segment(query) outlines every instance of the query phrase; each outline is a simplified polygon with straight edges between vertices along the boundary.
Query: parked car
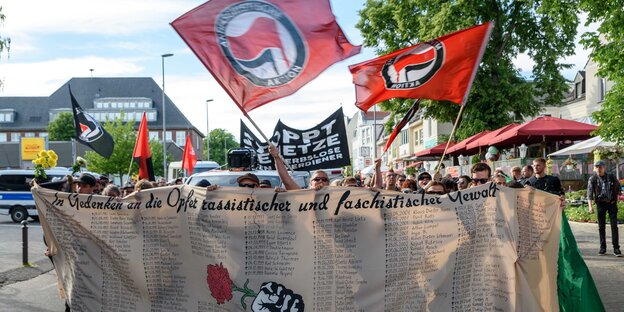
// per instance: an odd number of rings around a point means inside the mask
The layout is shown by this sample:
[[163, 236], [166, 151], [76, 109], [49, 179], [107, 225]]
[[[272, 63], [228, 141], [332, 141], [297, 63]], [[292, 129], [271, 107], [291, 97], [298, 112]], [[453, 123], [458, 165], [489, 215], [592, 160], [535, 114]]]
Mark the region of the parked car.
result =
[[[276, 170], [263, 170], [241, 171], [217, 170], [210, 170], [212, 171], [203, 172], [191, 175], [186, 179], [185, 183], [191, 185], [195, 185], [204, 179], [208, 180], [212, 185], [227, 186], [239, 186], [236, 181], [238, 177], [247, 173], [252, 173], [258, 176], [259, 180], [270, 180], [272, 187], [278, 186], [283, 187], [283, 184]], [[295, 172], [290, 174], [298, 185], [299, 184], [302, 188], [308, 188], [309, 184], [309, 172]]]
[[[30, 183], [34, 178], [35, 175], [34, 170], [16, 170], [10, 169], [8, 170], [0, 170], [0, 214], [9, 215], [14, 222], [18, 223], [30, 217], [35, 220], [38, 220], [38, 214], [32, 194], [30, 190]], [[59, 169], [60, 170], [46, 170], [47, 180], [49, 181], [55, 178], [62, 178], [71, 173], [71, 171]]]

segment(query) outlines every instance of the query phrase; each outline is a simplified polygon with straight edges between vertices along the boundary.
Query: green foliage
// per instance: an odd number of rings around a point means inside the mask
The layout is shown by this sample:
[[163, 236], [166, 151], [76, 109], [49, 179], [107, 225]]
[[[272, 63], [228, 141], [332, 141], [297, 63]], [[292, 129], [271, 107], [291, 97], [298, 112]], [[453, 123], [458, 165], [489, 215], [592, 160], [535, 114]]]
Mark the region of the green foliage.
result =
[[408, 175], [414, 175], [418, 172], [417, 171], [415, 167], [410, 167], [405, 169], [405, 174]]
[[48, 124], [47, 130], [50, 141], [68, 141], [72, 139], [72, 138], [76, 138], [76, 134], [74, 124], [73, 114], [70, 112], [61, 112], [53, 121]]
[[[539, 111], [538, 96], [545, 105], [560, 104], [568, 85], [559, 70], [570, 66], [559, 62], [563, 57], [574, 54], [574, 39], [578, 22], [578, 0], [552, 0], [518, 1], [506, 0], [488, 1], [368, 0], [360, 13], [360, 20], [357, 25], [364, 37], [364, 44], [376, 48], [377, 53], [381, 55], [487, 21], [496, 22], [490, 41], [474, 81], [457, 133], [456, 139], [462, 139], [486, 129], [494, 129], [525, 117], [536, 115]], [[424, 100], [420, 106], [426, 110], [424, 117], [431, 117], [443, 122], [454, 122], [460, 107], [449, 102]], [[513, 65], [513, 61], [519, 53], [526, 53], [535, 63], [532, 72], [533, 83], [527, 82]], [[414, 99], [392, 99], [381, 104], [383, 110], [389, 111], [394, 115], [403, 115], [412, 105]]]
[[594, 120], [600, 124], [595, 133], [608, 140], [624, 145], [624, 125], [621, 121], [624, 117], [624, 62], [621, 62], [624, 58], [624, 5], [620, 2], [606, 4], [602, 1], [594, 0], [580, 0], [580, 7], [588, 13], [587, 24], [597, 22], [601, 23], [596, 32], [585, 33], [581, 41], [588, 49], [592, 50], [592, 59], [598, 63], [598, 75], [606, 78], [616, 84], [607, 94], [600, 110], [593, 114]]
[[[138, 131], [134, 129], [134, 122], [123, 122], [123, 112], [121, 116], [111, 121], [107, 121], [103, 126], [111, 135], [115, 144], [113, 152], [109, 158], [105, 158], [92, 151], [87, 151], [85, 155], [87, 162], [87, 170], [99, 173], [103, 173], [120, 177], [128, 173]], [[162, 144], [158, 141], [154, 140], [150, 140], [150, 148], [154, 170], [156, 176], [163, 176], [163, 151]], [[133, 162], [131, 171], [131, 175], [138, 173], [138, 165]], [[172, 159], [168, 154], [168, 162]]]
[[[225, 165], [227, 163], [226, 154], [230, 149], [239, 147], [239, 143], [235, 139], [234, 135], [230, 133], [226, 130], [221, 128], [217, 128], [210, 131], [209, 140], [210, 160], [217, 162], [221, 165]], [[205, 157], [208, 150], [204, 149], [204, 155]], [[204, 146], [206, 146], [206, 138], [204, 141]]]
[[[586, 205], [576, 206], [572, 206], [568, 205], [565, 211], [566, 215], [570, 221], [585, 222], [597, 222], [597, 214], [596, 210], [597, 208], [594, 204], [594, 213], [590, 214], [588, 211], [588, 206]], [[624, 202], [619, 201], [618, 204], [618, 211], [617, 218], [619, 222], [624, 222]], [[609, 217], [607, 213], [607, 224], [609, 221]]]

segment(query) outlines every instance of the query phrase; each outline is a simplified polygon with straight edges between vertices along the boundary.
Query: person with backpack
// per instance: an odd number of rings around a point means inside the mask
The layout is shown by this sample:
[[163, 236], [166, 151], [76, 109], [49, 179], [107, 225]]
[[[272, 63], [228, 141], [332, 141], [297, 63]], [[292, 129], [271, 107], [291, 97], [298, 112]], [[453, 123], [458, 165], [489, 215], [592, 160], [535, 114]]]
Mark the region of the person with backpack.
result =
[[595, 168], [595, 173], [590, 178], [588, 184], [588, 210], [590, 214], [594, 212], [592, 201], [595, 201], [597, 208], [597, 213], [599, 229], [600, 245], [599, 255], [606, 255], [606, 239], [605, 235], [606, 221], [606, 214], [609, 214], [611, 229], [614, 255], [618, 257], [622, 256], [619, 245], [619, 241], [617, 217], [618, 209], [617, 204], [618, 196], [621, 192], [619, 183], [616, 177], [612, 174], [606, 173], [606, 163], [600, 159], [594, 164]]

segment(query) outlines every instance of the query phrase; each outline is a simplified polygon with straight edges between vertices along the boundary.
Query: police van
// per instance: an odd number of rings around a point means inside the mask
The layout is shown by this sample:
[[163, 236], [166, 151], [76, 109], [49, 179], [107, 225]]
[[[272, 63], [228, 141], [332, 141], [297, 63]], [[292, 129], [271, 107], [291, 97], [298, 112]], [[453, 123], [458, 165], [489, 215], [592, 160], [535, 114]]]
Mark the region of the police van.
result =
[[[34, 170], [0, 170], [0, 214], [9, 215], [14, 222], [18, 223], [30, 217], [35, 220], [38, 220], [38, 215], [30, 188], [30, 183], [34, 178], [35, 175]], [[54, 178], [62, 178], [71, 173], [71, 171], [61, 170], [46, 170], [47, 180], [51, 180]]]

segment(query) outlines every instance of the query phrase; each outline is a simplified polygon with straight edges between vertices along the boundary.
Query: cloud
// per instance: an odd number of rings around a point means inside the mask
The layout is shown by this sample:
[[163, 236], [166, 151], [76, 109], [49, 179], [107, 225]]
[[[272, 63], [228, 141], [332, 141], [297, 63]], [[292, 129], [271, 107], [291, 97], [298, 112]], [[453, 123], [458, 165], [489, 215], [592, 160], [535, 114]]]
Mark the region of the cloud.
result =
[[5, 96], [49, 96], [64, 83], [73, 77], [85, 77], [90, 75], [89, 68], [98, 68], [97, 76], [103, 76], [122, 77], [136, 74], [142, 71], [141, 67], [135, 64], [135, 60], [129, 59], [114, 59], [86, 56], [78, 58], [61, 58], [47, 61], [27, 63], [13, 63], [9, 60], [2, 64], [2, 71], [3, 89], [0, 95]]

